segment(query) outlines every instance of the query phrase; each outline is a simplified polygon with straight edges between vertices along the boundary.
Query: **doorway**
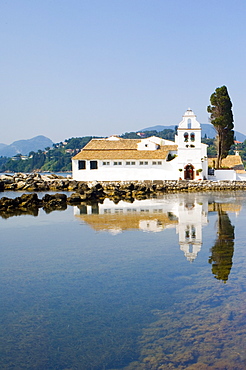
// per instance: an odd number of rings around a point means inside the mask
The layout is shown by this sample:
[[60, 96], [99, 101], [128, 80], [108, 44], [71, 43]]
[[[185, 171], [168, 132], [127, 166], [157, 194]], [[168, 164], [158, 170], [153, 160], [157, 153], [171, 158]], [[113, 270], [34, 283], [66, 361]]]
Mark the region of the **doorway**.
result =
[[185, 168], [184, 175], [184, 179], [187, 180], [193, 180], [194, 178], [194, 167], [190, 164], [188, 164]]

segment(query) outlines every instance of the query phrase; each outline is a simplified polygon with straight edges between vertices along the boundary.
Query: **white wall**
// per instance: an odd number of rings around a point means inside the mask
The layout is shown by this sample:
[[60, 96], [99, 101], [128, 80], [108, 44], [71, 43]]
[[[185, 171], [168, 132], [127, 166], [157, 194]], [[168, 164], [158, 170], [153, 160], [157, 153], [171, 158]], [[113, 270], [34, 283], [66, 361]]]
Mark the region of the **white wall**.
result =
[[232, 170], [215, 170], [214, 173], [214, 175], [217, 181], [224, 180], [230, 180], [232, 181], [237, 180], [237, 175], [236, 171]]
[[242, 181], [246, 181], [246, 173], [239, 173], [235, 174], [237, 175], [237, 180]]
[[[133, 181], [156, 180], [176, 180], [183, 179], [184, 175], [184, 169], [188, 162], [180, 163], [178, 156], [171, 161], [162, 160], [162, 165], [152, 165], [152, 160], [148, 160], [149, 165], [139, 165], [139, 160], [135, 161], [137, 165], [125, 165], [125, 161], [121, 161], [123, 165], [113, 165], [113, 161], [110, 161], [110, 165], [103, 166], [102, 161], [98, 161], [98, 169], [90, 170], [90, 161], [86, 161], [86, 170], [78, 170], [78, 160], [72, 160], [73, 172], [73, 179], [79, 181]], [[195, 169], [195, 180], [199, 179], [203, 179], [204, 176], [207, 177], [207, 161], [202, 162], [198, 160], [198, 155], [196, 163], [193, 159], [192, 163]], [[201, 167], [204, 171], [196, 176], [196, 170], [200, 169]], [[179, 171], [179, 167], [183, 169], [182, 173]], [[119, 160], [114, 161], [119, 162]]]
[[[161, 161], [163, 165], [152, 165], [152, 160], [148, 160], [149, 165], [139, 165], [139, 160], [135, 161], [137, 165], [126, 165], [125, 161], [115, 160], [115, 162], [122, 162], [122, 165], [113, 165], [114, 161], [110, 161], [110, 165], [103, 166], [102, 161], [98, 161], [98, 169], [90, 170], [90, 161], [86, 161], [86, 170], [78, 170], [78, 160], [72, 160], [73, 172], [73, 179], [80, 181], [132, 181], [155, 180], [178, 180], [180, 176], [180, 172], [178, 171], [177, 158], [176, 158], [171, 161], [167, 162], [164, 160], [153, 160], [157, 162]], [[143, 162], [147, 162], [144, 159]]]

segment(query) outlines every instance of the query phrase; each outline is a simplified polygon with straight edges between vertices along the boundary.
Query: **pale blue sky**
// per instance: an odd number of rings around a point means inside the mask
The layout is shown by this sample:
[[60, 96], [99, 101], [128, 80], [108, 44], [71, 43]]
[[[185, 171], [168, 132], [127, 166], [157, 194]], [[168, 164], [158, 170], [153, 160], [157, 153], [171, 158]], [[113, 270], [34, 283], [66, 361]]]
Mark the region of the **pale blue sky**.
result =
[[0, 115], [1, 129], [0, 142], [8, 144], [16, 140], [29, 138], [41, 134], [49, 137], [56, 142], [75, 136], [120, 134], [129, 131], [136, 131], [142, 128], [157, 125], [174, 125], [179, 123], [185, 110], [189, 107], [193, 109], [201, 123], [208, 123], [207, 107], [211, 93], [218, 87], [226, 84], [232, 101], [236, 130], [245, 133], [246, 79], [245, 71], [246, 59], [246, 1], [240, 0], [93, 0], [0, 0], [1, 86], [1, 104]]

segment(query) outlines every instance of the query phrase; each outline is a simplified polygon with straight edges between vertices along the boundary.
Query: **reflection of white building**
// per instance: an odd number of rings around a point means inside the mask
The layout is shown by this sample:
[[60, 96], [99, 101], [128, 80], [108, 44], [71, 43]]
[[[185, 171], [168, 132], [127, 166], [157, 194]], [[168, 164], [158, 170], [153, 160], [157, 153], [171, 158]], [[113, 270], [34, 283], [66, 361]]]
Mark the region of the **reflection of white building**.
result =
[[217, 212], [217, 204], [220, 203], [220, 209], [226, 212], [232, 212], [238, 214], [241, 209], [240, 200], [235, 203], [234, 198], [225, 200], [217, 195], [216, 197], [197, 193], [189, 193], [185, 194], [170, 194], [163, 198], [159, 199], [136, 200], [132, 203], [120, 201], [117, 205], [108, 199], [104, 200], [103, 204], [81, 205], [74, 208], [74, 215], [97, 231], [107, 231], [114, 235], [126, 230], [135, 229], [141, 230], [144, 232], [159, 232], [169, 228], [176, 228], [176, 231], [179, 236], [179, 245], [187, 260], [191, 262], [195, 260], [202, 246], [202, 228], [209, 222], [207, 217], [209, 212]]
[[143, 200], [139, 201], [137, 200], [133, 203], [129, 203], [121, 201], [116, 205], [108, 199], [105, 199], [103, 204], [82, 205], [75, 208], [75, 215], [80, 217], [95, 230], [108, 231], [115, 234], [128, 229], [139, 229], [145, 232], [159, 232], [167, 228], [174, 227], [178, 221], [177, 217], [172, 212], [172, 205], [169, 203], [162, 200], [154, 199]]
[[75, 215], [79, 217], [97, 231], [107, 231], [113, 234], [117, 234], [125, 230], [134, 229], [139, 229], [145, 232], [159, 232], [169, 228], [175, 228], [179, 236], [179, 245], [188, 261], [194, 261], [198, 253], [201, 249], [202, 241], [202, 227], [208, 223], [207, 217], [208, 211], [208, 201], [199, 198], [199, 195], [193, 194], [187, 194], [180, 197], [177, 195], [170, 198], [160, 199], [152, 199], [137, 201], [130, 203], [120, 201], [117, 205], [108, 199], [105, 199], [103, 204], [85, 205], [74, 207], [75, 211]]
[[202, 242], [202, 227], [208, 223], [207, 217], [208, 209], [208, 204], [197, 202], [193, 200], [188, 200], [183, 202], [179, 206], [179, 222], [176, 229], [179, 236], [179, 240], [180, 248], [184, 253], [185, 257], [191, 262], [195, 260], [199, 251], [201, 250]]

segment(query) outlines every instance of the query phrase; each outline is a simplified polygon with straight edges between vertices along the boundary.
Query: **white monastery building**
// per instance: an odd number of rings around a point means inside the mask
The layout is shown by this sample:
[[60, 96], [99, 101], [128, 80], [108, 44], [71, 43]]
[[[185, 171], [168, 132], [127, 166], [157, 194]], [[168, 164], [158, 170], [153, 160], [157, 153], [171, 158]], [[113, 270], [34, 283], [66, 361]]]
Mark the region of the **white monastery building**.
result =
[[188, 109], [183, 116], [182, 120], [179, 124], [175, 138], [175, 142], [157, 137], [153, 136], [148, 138], [138, 139], [125, 139], [114, 136], [104, 139], [92, 139], [72, 160], [73, 179], [80, 181], [133, 181], [156, 180], [181, 180], [179, 179], [193, 180], [206, 179], [208, 171], [207, 150], [207, 145], [201, 142], [201, 126], [192, 110]]

